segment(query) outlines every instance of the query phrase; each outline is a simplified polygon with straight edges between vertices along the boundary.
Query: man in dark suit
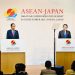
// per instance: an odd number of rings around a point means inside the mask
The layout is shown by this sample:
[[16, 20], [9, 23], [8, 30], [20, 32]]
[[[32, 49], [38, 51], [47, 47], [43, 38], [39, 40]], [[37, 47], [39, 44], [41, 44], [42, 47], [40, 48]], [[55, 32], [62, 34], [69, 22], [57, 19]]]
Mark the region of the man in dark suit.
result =
[[68, 26], [69, 25], [65, 24], [63, 26], [63, 30], [59, 31], [58, 39], [59, 38], [71, 38], [71, 34], [69, 30], [67, 30]]
[[19, 34], [17, 30], [15, 30], [15, 24], [13, 22], [11, 25], [11, 29], [7, 31], [7, 35], [6, 38], [9, 39], [19, 39]]
[[15, 66], [15, 73], [11, 74], [14, 75], [28, 75], [28, 73], [26, 71], [26, 65], [22, 63], [17, 63]]

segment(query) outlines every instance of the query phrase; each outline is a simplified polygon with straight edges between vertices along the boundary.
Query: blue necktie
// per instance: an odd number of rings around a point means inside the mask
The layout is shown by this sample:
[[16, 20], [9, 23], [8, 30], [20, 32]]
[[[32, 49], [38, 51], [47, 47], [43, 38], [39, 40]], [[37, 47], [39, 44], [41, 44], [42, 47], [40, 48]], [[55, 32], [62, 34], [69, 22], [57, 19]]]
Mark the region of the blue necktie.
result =
[[64, 38], [68, 37], [67, 36], [65, 32], [64, 33]]

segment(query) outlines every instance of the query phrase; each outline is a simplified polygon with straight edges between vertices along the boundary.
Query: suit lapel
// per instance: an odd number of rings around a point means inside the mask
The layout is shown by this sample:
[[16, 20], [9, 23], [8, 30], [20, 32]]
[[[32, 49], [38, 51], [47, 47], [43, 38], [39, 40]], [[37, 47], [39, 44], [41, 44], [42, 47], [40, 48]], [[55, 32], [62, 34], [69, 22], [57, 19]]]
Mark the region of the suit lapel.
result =
[[12, 30], [10, 30], [11, 37], [13, 37]]
[[62, 34], [64, 38], [64, 31], [62, 31]]

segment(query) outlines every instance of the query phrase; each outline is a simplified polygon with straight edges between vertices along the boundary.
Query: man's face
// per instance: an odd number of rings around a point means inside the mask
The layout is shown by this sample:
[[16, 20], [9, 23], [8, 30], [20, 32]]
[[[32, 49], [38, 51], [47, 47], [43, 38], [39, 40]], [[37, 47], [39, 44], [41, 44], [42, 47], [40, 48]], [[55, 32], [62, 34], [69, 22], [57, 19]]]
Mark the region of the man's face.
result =
[[67, 30], [68, 27], [65, 25], [63, 26], [63, 30]]
[[15, 25], [14, 23], [11, 27], [12, 30], [15, 30]]

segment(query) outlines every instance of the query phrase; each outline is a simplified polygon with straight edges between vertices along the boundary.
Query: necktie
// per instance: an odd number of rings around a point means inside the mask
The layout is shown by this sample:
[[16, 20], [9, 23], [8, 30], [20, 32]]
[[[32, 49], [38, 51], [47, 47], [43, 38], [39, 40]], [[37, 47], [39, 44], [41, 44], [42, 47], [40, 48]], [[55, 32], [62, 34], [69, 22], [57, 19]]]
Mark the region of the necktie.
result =
[[64, 32], [64, 38], [68, 37], [66, 36], [66, 32]]
[[14, 29], [12, 32], [12, 33], [14, 37]]

